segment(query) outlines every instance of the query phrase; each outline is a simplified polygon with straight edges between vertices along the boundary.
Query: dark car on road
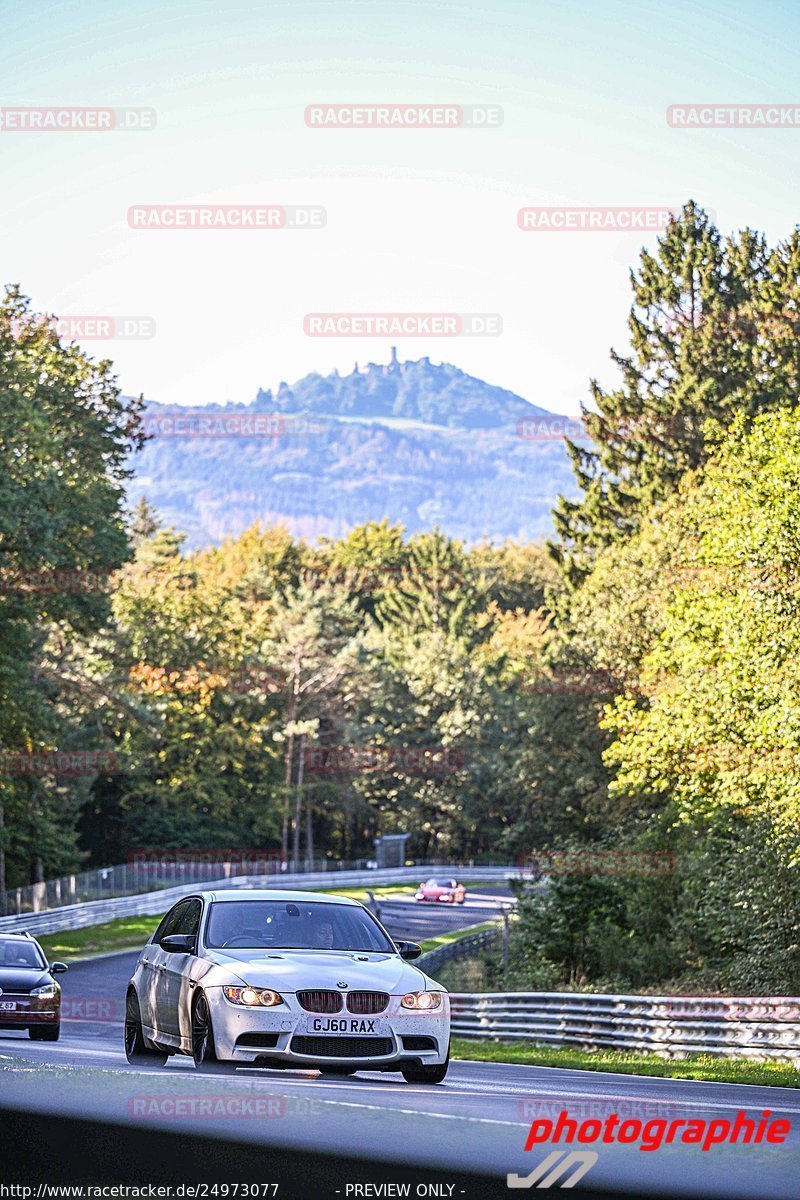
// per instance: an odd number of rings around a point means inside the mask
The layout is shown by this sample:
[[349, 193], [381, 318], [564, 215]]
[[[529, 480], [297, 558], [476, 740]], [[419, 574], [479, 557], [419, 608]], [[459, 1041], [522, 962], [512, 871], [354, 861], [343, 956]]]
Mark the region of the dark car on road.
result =
[[30, 1038], [37, 1040], [57, 1041], [60, 1031], [61, 989], [54, 976], [67, 970], [66, 964], [57, 961], [49, 965], [40, 945], [30, 934], [0, 934], [0, 1029], [28, 1029]]

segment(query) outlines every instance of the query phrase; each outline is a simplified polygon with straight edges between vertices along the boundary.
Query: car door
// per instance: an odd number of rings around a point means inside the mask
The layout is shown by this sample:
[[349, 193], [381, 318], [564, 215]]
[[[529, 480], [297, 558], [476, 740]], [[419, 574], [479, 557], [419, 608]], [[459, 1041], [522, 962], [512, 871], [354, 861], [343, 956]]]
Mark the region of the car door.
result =
[[167, 965], [170, 955], [162, 949], [159, 943], [163, 938], [177, 932], [181, 918], [189, 903], [189, 899], [185, 898], [178, 902], [167, 916], [158, 930], [151, 947], [150, 964], [153, 975], [153, 1025], [159, 1034], [170, 1036], [168, 1012], [169, 1008], [167, 993], [168, 984], [167, 977]]
[[[182, 1033], [180, 1015], [182, 1009], [188, 1009], [188, 999], [190, 991], [190, 969], [196, 958], [195, 954], [160, 951], [164, 955], [157, 986], [159, 1029], [169, 1037], [180, 1038]], [[202, 913], [202, 901], [195, 896], [183, 902], [179, 907], [174, 927], [168, 931], [172, 934], [197, 937]]]
[[163, 917], [150, 942], [145, 945], [139, 960], [140, 975], [137, 988], [142, 1022], [147, 1029], [154, 1031], [158, 1029], [158, 1013], [159, 983], [162, 977], [162, 968], [166, 956], [160, 947], [160, 939], [172, 932], [179, 915], [179, 911], [187, 901], [181, 900]]

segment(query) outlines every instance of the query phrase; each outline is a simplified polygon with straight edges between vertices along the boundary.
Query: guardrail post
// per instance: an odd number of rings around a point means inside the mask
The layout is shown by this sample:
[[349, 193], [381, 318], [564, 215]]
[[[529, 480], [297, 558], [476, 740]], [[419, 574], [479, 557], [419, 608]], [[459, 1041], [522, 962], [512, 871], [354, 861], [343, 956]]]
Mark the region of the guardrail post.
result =
[[509, 952], [509, 910], [507, 906], [504, 906], [502, 911], [503, 927], [503, 972], [505, 976], [508, 972]]

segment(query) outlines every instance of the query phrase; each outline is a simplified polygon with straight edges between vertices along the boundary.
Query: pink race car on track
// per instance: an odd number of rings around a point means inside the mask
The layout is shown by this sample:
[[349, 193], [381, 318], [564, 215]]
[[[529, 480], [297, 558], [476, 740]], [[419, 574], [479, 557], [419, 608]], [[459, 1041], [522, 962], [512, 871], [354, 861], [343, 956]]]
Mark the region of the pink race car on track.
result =
[[465, 899], [465, 887], [454, 880], [443, 880], [432, 879], [420, 884], [415, 896], [416, 901], [426, 901], [463, 904]]

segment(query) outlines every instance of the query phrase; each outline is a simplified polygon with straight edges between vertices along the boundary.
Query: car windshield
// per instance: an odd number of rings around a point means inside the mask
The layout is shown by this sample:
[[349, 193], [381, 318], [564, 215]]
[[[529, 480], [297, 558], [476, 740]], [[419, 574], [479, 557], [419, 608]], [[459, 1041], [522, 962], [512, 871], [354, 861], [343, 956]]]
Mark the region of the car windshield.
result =
[[457, 886], [456, 881], [451, 880], [449, 881], [445, 881], [429, 880], [425, 886], [429, 887], [450, 888], [454, 888]]
[[26, 969], [47, 967], [36, 944], [29, 940], [0, 939], [0, 967]]
[[352, 905], [313, 902], [301, 903], [272, 900], [239, 900], [212, 903], [205, 933], [205, 945], [210, 948], [257, 948], [366, 951], [395, 953], [395, 949], [378, 925], [364, 909]]

